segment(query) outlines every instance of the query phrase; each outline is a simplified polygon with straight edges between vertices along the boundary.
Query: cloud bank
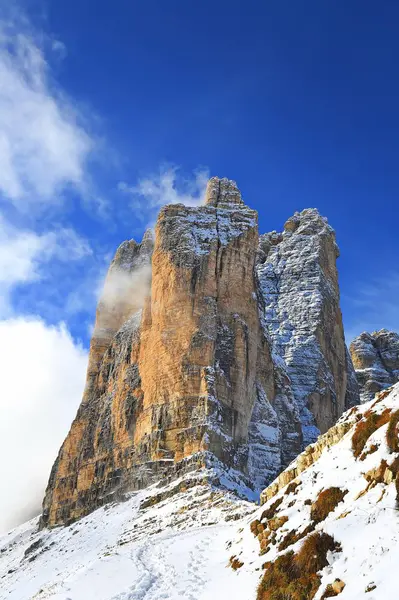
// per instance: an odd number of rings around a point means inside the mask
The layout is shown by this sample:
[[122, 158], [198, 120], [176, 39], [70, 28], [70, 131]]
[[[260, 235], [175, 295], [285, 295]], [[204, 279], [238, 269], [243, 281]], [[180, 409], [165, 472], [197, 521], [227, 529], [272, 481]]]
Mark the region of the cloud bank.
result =
[[74, 342], [64, 325], [49, 327], [43, 321], [18, 318], [0, 322], [0, 357], [2, 388], [0, 398], [0, 441], [1, 445], [0, 476], [2, 492], [0, 496], [0, 533], [40, 513], [44, 491], [53, 461], [75, 415], [83, 391], [87, 359], [87, 355], [81, 346]]
[[43, 234], [39, 234], [32, 230], [18, 228], [12, 225], [0, 215], [0, 318], [13, 314], [12, 301], [12, 293], [17, 286], [40, 281], [45, 275], [45, 267], [52, 261], [67, 263], [79, 261], [92, 254], [92, 250], [87, 240], [79, 236], [72, 228], [60, 228]]
[[[76, 272], [74, 265], [84, 264], [93, 253], [89, 243], [59, 214], [59, 224], [54, 224], [54, 217], [62, 207], [69, 188], [84, 194], [90, 182], [88, 163], [94, 149], [94, 142], [83, 122], [80, 112], [55, 83], [43, 50], [47, 37], [36, 34], [14, 5], [5, 15], [5, 3], [0, 8], [0, 322], [0, 374], [2, 385], [0, 400], [0, 530], [4, 530], [39, 512], [44, 490], [55, 456], [74, 416], [82, 394], [87, 360], [86, 351], [73, 340], [65, 324], [50, 325], [37, 315], [33, 307], [30, 294], [36, 294], [40, 304], [45, 284], [52, 299], [65, 291], [66, 273]], [[59, 57], [67, 50], [59, 44], [52, 44], [51, 52]]]
[[109, 309], [117, 305], [124, 305], [129, 306], [132, 314], [143, 308], [146, 299], [150, 293], [151, 277], [151, 264], [146, 264], [139, 267], [131, 273], [120, 268], [115, 268], [110, 271], [100, 294], [101, 300], [101, 304]]

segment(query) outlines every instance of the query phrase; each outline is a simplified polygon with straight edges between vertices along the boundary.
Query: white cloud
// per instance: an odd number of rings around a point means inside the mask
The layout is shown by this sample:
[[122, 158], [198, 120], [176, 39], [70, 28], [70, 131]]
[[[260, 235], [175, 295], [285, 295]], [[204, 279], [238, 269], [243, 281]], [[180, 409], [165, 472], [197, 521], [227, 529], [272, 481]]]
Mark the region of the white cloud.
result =
[[[92, 210], [94, 203], [97, 215], [106, 218], [111, 214], [106, 196], [93, 189], [89, 163], [98, 147], [76, 104], [62, 92], [53, 79], [43, 48], [43, 42], [51, 49], [52, 59], [64, 59], [68, 51], [62, 43], [35, 34], [26, 20], [4, 19], [0, 7], [0, 204], [14, 220], [10, 221], [0, 215], [0, 373], [2, 383], [0, 403], [0, 475], [2, 486], [0, 497], [0, 530], [8, 528], [39, 511], [45, 485], [58, 450], [74, 416], [82, 394], [87, 357], [85, 351], [75, 343], [65, 326], [50, 327], [43, 319], [56, 323], [62, 318], [70, 317], [69, 328], [81, 330], [93, 312], [98, 284], [104, 273], [104, 266], [85, 239], [79, 236], [73, 227], [49, 225], [49, 216], [59, 215], [63, 223], [72, 215], [52, 210], [66, 208], [62, 203], [71, 187], [78, 191], [84, 208]], [[144, 222], [152, 222], [162, 204], [181, 203], [192, 206], [200, 204], [204, 196], [208, 174], [202, 170], [185, 180], [176, 168], [160, 169], [158, 175], [141, 179], [135, 186], [119, 184]], [[135, 293], [140, 306], [148, 289], [149, 270], [146, 266], [136, 277], [115, 276], [110, 282], [103, 301], [114, 302], [114, 296]], [[116, 217], [121, 220], [121, 208], [115, 207]], [[40, 314], [41, 317], [21, 317], [22, 314]], [[41, 214], [35, 210], [51, 207]], [[36, 221], [38, 214], [47, 220]]]
[[33, 231], [16, 228], [0, 216], [0, 315], [4, 316], [12, 312], [10, 304], [10, 296], [15, 286], [34, 282], [39, 280], [44, 276], [43, 267], [53, 260], [68, 262], [81, 260], [92, 253], [89, 243], [72, 229], [68, 228], [62, 228], [41, 234], [37, 234]]
[[[59, 311], [65, 312], [71, 294], [80, 287], [89, 296], [88, 288], [95, 284], [86, 277], [95, 270], [96, 260], [89, 243], [70, 226], [58, 226], [49, 220], [58, 214], [62, 223], [66, 222], [68, 214], [59, 212], [69, 188], [79, 192], [84, 207], [92, 209], [95, 203], [97, 213], [106, 214], [107, 202], [92, 189], [89, 166], [96, 144], [77, 105], [61, 91], [53, 79], [44, 51], [46, 45], [55, 61], [66, 57], [66, 46], [32, 30], [28, 22], [11, 3], [0, 3], [0, 204], [4, 212], [0, 216], [0, 375], [2, 384], [0, 398], [0, 531], [5, 530], [39, 512], [50, 470], [62, 442], [76, 413], [82, 395], [87, 361], [87, 352], [74, 341], [65, 325], [50, 326], [40, 317], [24, 317], [20, 315], [36, 313], [48, 316], [54, 324], [59, 321]], [[37, 222], [37, 209], [45, 209]]]
[[49, 239], [47, 235], [39, 235], [31, 231], [19, 230], [8, 223], [0, 215], [0, 284], [9, 286], [19, 283], [23, 283], [34, 280], [38, 277], [37, 263], [39, 258], [43, 253], [49, 243]]
[[132, 186], [124, 182], [120, 182], [118, 187], [120, 191], [130, 196], [133, 209], [135, 210], [135, 214], [144, 220], [151, 221], [160, 207], [167, 204], [175, 204], [179, 203], [189, 206], [198, 206], [203, 202], [209, 175], [207, 170], [197, 170], [191, 178], [185, 178], [180, 175], [177, 167], [161, 168], [158, 174], [148, 177], [139, 179], [138, 183]]
[[[54, 202], [65, 187], [70, 185], [82, 188], [86, 186], [86, 172], [87, 162], [95, 144], [81, 123], [79, 113], [69, 100], [56, 87], [51, 80], [49, 66], [42, 51], [36, 43], [31, 33], [19, 30], [15, 23], [0, 19], [0, 193], [21, 209], [28, 205]], [[56, 50], [59, 51], [61, 42], [56, 41]]]
[[113, 268], [108, 274], [103, 285], [102, 285], [98, 295], [101, 300], [102, 305], [106, 306], [110, 309], [118, 305], [127, 304], [130, 308], [132, 314], [143, 308], [146, 299], [150, 293], [151, 281], [151, 264], [144, 264], [132, 272], [128, 272], [122, 269], [117, 269]]
[[74, 342], [64, 325], [49, 327], [41, 320], [16, 319], [0, 322], [0, 348], [1, 380], [0, 411], [2, 416], [0, 420], [0, 474], [2, 492], [0, 496], [0, 531], [5, 531], [20, 522], [40, 513], [42, 500], [52, 464], [76, 412], [83, 391], [87, 358], [86, 352]]

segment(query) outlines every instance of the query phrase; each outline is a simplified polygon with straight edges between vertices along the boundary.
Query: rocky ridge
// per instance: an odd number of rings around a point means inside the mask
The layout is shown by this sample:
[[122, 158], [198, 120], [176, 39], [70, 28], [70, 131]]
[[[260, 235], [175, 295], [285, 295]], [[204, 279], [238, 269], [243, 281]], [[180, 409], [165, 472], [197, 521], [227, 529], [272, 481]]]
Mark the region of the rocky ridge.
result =
[[399, 335], [395, 332], [384, 329], [371, 333], [364, 332], [352, 341], [350, 347], [350, 351], [353, 363], [356, 370], [356, 374], [360, 391], [360, 397], [362, 402], [366, 402], [372, 399], [375, 394], [399, 381]]
[[217, 598], [270, 600], [277, 597], [293, 600], [321, 600], [338, 596], [344, 600], [395, 600], [397, 596], [396, 580], [392, 575], [399, 558], [398, 549], [397, 505], [399, 490], [399, 384], [378, 394], [375, 400], [351, 409], [343, 415], [335, 426], [297, 458], [264, 494], [265, 503], [260, 507], [239, 498], [248, 492], [240, 484], [241, 476], [215, 459], [212, 468], [185, 474], [173, 481], [154, 484], [145, 489], [127, 494], [126, 502], [108, 503], [72, 525], [39, 531], [36, 518], [0, 538], [0, 600], [37, 600], [74, 598], [88, 600], [181, 600], [211, 600]]
[[[257, 596], [258, 600], [282, 598], [317, 600], [338, 596], [344, 600], [396, 598], [395, 582], [388, 574], [397, 560], [399, 534], [396, 515], [399, 492], [399, 383], [394, 386], [381, 392], [371, 401], [353, 408], [343, 415], [335, 426], [295, 460], [262, 495], [264, 503], [249, 526], [231, 547], [236, 560], [242, 563], [242, 569], [252, 569], [262, 564], [262, 576], [259, 583]], [[249, 540], [252, 536], [258, 543], [258, 550], [254, 555]]]
[[313, 208], [296, 214], [285, 226], [285, 231], [259, 237], [257, 213], [245, 205], [236, 184], [228, 179], [210, 179], [204, 205], [197, 207], [170, 205], [160, 210], [154, 237], [148, 232], [140, 245], [132, 241], [122, 244], [110, 268], [99, 305], [90, 353], [87, 384], [78, 414], [54, 464], [43, 506], [42, 527], [70, 523], [109, 501], [123, 498], [126, 492], [143, 488], [158, 480], [171, 481], [189, 472], [207, 469], [218, 459], [222, 469], [235, 469], [247, 486], [259, 491], [287, 465], [319, 431], [326, 431], [358, 397], [353, 369], [345, 347], [340, 309], [336, 260], [338, 253], [333, 230]]

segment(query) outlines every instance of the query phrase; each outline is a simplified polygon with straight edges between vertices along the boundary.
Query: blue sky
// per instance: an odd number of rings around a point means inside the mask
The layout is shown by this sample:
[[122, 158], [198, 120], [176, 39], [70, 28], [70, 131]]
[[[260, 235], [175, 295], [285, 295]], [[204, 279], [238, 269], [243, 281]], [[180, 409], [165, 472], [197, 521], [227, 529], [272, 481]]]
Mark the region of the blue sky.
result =
[[[50, 186], [51, 194], [64, 196], [60, 207], [45, 201], [47, 220], [72, 229], [90, 245], [83, 270], [100, 271], [119, 242], [128, 237], [140, 238], [144, 226], [154, 217], [139, 213], [122, 187], [136, 188], [141, 178], [156, 178], [161, 168], [178, 167], [175, 185], [198, 170], [236, 179], [248, 204], [259, 210], [261, 231], [279, 229], [293, 211], [316, 205], [335, 228], [342, 255], [339, 261], [343, 309], [349, 337], [363, 328], [399, 327], [395, 306], [399, 289], [395, 224], [397, 216], [399, 128], [397, 63], [399, 56], [397, 29], [399, 6], [396, 2], [299, 2], [217, 2], [154, 1], [144, 2], [71, 1], [67, 3], [29, 2], [20, 5], [29, 21], [25, 25], [47, 64], [47, 94], [63, 94], [77, 115], [76, 122], [87, 146], [75, 160], [83, 172], [76, 187], [67, 171], [64, 180]], [[73, 334], [87, 343], [87, 326], [93, 315], [93, 303], [85, 302], [88, 311], [77, 311], [77, 298], [62, 317], [65, 297], [79, 285], [82, 263], [51, 264], [55, 278], [41, 277], [40, 285], [21, 286], [13, 301], [19, 310], [41, 312], [47, 320], [67, 319]], [[51, 289], [58, 274], [63, 279], [59, 297], [47, 303], [46, 280]], [[40, 228], [47, 229], [40, 211]]]
[[[10, 433], [19, 427], [21, 413], [31, 428], [23, 434], [35, 450], [39, 437], [47, 441], [34, 463], [27, 464], [26, 452], [20, 454], [19, 468], [37, 474], [36, 490], [39, 496], [54, 455], [79, 402], [96, 302], [104, 273], [118, 244], [128, 238], [140, 239], [146, 226], [152, 223], [161, 204], [173, 201], [198, 202], [207, 174], [235, 178], [248, 205], [259, 210], [261, 232], [279, 229], [294, 211], [316, 206], [335, 228], [341, 252], [339, 267], [343, 311], [348, 340], [361, 331], [385, 327], [398, 330], [399, 268], [397, 262], [399, 119], [399, 36], [399, 5], [398, 1], [323, 0], [264, 2], [162, 0], [141, 2], [122, 0], [70, 0], [66, 3], [43, 0], [0, 1], [0, 326], [5, 342], [0, 353], [3, 387], [0, 420]], [[5, 513], [26, 493], [19, 477]], [[6, 452], [14, 440], [0, 425], [0, 438]], [[27, 361], [30, 366], [30, 377], [21, 377]], [[1, 479], [13, 477], [0, 465]]]

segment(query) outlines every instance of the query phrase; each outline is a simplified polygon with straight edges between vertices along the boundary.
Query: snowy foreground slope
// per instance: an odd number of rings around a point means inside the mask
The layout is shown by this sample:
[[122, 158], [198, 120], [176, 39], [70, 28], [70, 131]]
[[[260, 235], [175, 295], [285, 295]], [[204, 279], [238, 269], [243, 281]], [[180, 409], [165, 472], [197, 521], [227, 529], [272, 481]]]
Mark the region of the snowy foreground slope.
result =
[[[257, 511], [250, 532], [247, 527], [229, 549], [243, 565], [239, 571], [250, 572], [268, 562], [272, 563], [290, 551], [294, 567], [300, 552], [309, 538], [326, 532], [334, 541], [336, 548], [326, 553], [324, 568], [315, 575], [318, 589], [314, 595], [292, 596], [288, 593], [274, 596], [266, 587], [259, 593], [258, 600], [310, 598], [317, 600], [337, 595], [332, 590], [333, 586], [338, 592], [340, 600], [397, 600], [399, 596], [395, 570], [399, 564], [399, 516], [395, 478], [399, 470], [399, 444], [397, 423], [399, 419], [399, 384], [377, 395], [375, 400], [354, 408], [343, 415], [337, 425], [310, 447], [264, 492], [263, 498], [269, 500]], [[250, 543], [258, 538], [258, 548], [255, 552]], [[293, 580], [293, 587], [298, 589], [299, 581]], [[259, 558], [260, 543], [263, 550]]]
[[[144, 600], [176, 599], [197, 600], [228, 597], [232, 600], [254, 597], [259, 575], [254, 571], [239, 577], [228, 565], [230, 554], [227, 543], [235, 534], [241, 521], [248, 528], [256, 506], [251, 502], [238, 499], [233, 493], [210, 486], [205, 479], [206, 473], [202, 472], [161, 488], [155, 486], [133, 495], [125, 502], [106, 506], [70, 526], [37, 532], [37, 518], [0, 538], [0, 598], [14, 600], [43, 600], [47, 598], [54, 600]], [[221, 483], [234, 488], [233, 482], [222, 479]], [[250, 543], [256, 549], [255, 540]]]
[[[399, 383], [389, 391], [380, 393], [376, 399], [346, 413], [332, 429], [304, 452], [262, 495], [268, 501], [261, 507], [239, 498], [231, 491], [221, 490], [205, 481], [205, 472], [190, 475], [163, 488], [155, 486], [133, 495], [124, 503], [107, 505], [69, 527], [38, 532], [36, 519], [0, 538], [0, 599], [22, 600], [51, 598], [55, 600], [212, 600], [268, 600], [319, 600], [339, 594], [341, 600], [395, 600], [399, 597], [394, 570], [399, 563], [399, 518], [395, 478], [399, 469], [399, 443], [396, 422], [399, 418]], [[309, 542], [321, 537], [334, 542], [321, 557], [301, 556], [301, 550], [310, 548]], [[308, 579], [305, 566], [300, 574], [294, 574], [298, 564], [316, 564], [312, 558], [321, 559], [321, 567]], [[285, 559], [291, 562], [288, 578], [269, 577]], [[232, 478], [220, 482], [234, 489]], [[301, 585], [313, 590], [300, 595]], [[273, 581], [273, 590], [267, 587]]]

